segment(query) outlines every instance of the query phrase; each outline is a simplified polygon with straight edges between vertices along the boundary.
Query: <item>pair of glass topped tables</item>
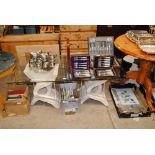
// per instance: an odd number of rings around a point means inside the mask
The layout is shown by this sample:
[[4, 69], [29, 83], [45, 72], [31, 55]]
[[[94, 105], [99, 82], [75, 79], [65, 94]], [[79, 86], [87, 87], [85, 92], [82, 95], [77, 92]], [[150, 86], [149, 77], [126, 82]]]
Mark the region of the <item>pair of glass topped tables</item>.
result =
[[[120, 67], [113, 67], [114, 72], [114, 76], [105, 76], [100, 78], [96, 77], [92, 70], [91, 76], [86, 78], [75, 78], [72, 74], [72, 69], [68, 62], [68, 57], [61, 56], [59, 62], [54, 69], [52, 69], [51, 73], [47, 76], [45, 72], [36, 73], [33, 78], [27, 69], [25, 72], [26, 64], [19, 63], [21, 64], [16, 63], [16, 76], [10, 81], [7, 83], [22, 84], [36, 84], [34, 88], [33, 94], [35, 97], [34, 101], [32, 98], [32, 105], [37, 101], [37, 97], [39, 99], [43, 98], [47, 98], [47, 102], [51, 103], [50, 100], [52, 100], [51, 104], [58, 108], [60, 107], [61, 97], [69, 93], [64, 89], [67, 84], [74, 83], [80, 83], [80, 87], [76, 90], [80, 92], [81, 103], [82, 103], [89, 98], [92, 98], [102, 102], [104, 105], [109, 106], [105, 94], [105, 82], [112, 80], [117, 80], [121, 81], [120, 72]], [[128, 71], [126, 78], [136, 80], [140, 84], [144, 85], [146, 89], [146, 97], [147, 105], [151, 111], [155, 111], [155, 109], [151, 102], [152, 88], [152, 84], [150, 79], [150, 75], [155, 59], [155, 54], [147, 54], [140, 49], [136, 44], [128, 39], [126, 35], [122, 35], [115, 39], [114, 44], [119, 50], [126, 54], [139, 58], [141, 62], [139, 71]], [[71, 90], [70, 96], [73, 97], [74, 92], [71, 85], [67, 89]], [[55, 85], [61, 85], [58, 89]], [[55, 100], [58, 104], [53, 105]], [[63, 93], [59, 93], [60, 88]], [[20, 58], [20, 62], [22, 62], [22, 58]], [[90, 70], [91, 72], [91, 67]]]
[[100, 78], [95, 76], [93, 68], [90, 67], [90, 76], [88, 77], [83, 77], [77, 78], [73, 76], [71, 64], [68, 64], [67, 56], [60, 56], [59, 55], [58, 62], [51, 70], [47, 71], [37, 71], [30, 68], [29, 63], [21, 59], [25, 59], [24, 57], [20, 57], [20, 60], [16, 62], [15, 66], [15, 76], [13, 75], [7, 83], [10, 84], [21, 84], [34, 85], [33, 92], [33, 96], [31, 102], [32, 106], [33, 105], [38, 101], [40, 100], [48, 103], [52, 105], [56, 108], [60, 108], [60, 103], [61, 105], [62, 100], [68, 100], [76, 98], [78, 98], [80, 103], [82, 104], [83, 103], [89, 98], [99, 101], [105, 105], [106, 106], [108, 106], [108, 102], [106, 98], [105, 92], [106, 86], [105, 88], [105, 83], [109, 80], [120, 79], [120, 70], [118, 62], [114, 62], [114, 64], [112, 68], [114, 74], [111, 76], [106, 75], [104, 78], [103, 76]]

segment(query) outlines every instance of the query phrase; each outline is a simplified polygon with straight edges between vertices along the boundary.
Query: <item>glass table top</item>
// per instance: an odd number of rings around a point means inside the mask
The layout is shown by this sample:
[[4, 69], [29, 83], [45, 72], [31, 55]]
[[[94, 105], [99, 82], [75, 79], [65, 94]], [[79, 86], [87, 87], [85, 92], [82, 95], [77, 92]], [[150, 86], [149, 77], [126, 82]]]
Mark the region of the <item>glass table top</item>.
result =
[[[13, 75], [7, 83], [9, 84], [14, 83], [20, 84], [21, 83], [28, 84], [32, 84], [38, 82], [47, 82], [64, 83], [68, 83], [78, 81], [86, 81], [105, 80], [116, 79], [120, 79], [120, 66], [118, 62], [119, 61], [115, 62], [111, 68], [107, 68], [110, 69], [113, 73], [113, 75], [108, 75], [109, 72], [100, 77], [96, 76], [96, 72], [98, 71], [90, 66], [90, 70], [89, 68], [90, 73], [90, 77], [82, 77], [78, 78], [74, 77], [73, 72], [71, 65], [67, 65], [67, 61], [66, 56], [61, 56], [59, 59], [58, 64], [54, 65], [57, 66], [57, 71], [56, 69], [57, 74], [56, 75], [55, 71], [52, 71], [53, 69], [49, 71], [44, 71], [38, 72], [28, 71], [30, 76], [31, 77], [26, 76], [25, 71], [27, 67], [28, 69], [29, 64], [25, 59], [25, 57], [20, 57], [20, 59], [16, 61], [16, 72], [15, 76]], [[36, 78], [32, 80], [32, 79], [33, 73]], [[99, 69], [98, 74], [102, 72], [102, 70], [100, 71]], [[37, 80], [38, 79], [40, 80]]]

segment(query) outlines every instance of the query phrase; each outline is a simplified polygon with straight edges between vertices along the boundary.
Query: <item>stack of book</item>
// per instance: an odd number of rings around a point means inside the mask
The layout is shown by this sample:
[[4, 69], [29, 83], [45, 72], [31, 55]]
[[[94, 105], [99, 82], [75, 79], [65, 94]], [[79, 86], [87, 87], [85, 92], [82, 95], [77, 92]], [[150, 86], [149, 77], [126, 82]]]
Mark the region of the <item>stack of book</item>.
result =
[[24, 115], [28, 113], [29, 111], [30, 100], [28, 87], [25, 85], [15, 85], [17, 86], [12, 85], [10, 86], [8, 86], [8, 91], [5, 102], [5, 110], [8, 116]]
[[15, 101], [21, 99], [22, 99], [22, 95], [24, 95], [25, 91], [25, 89], [19, 89], [17, 90], [8, 90], [7, 100], [10, 101]]

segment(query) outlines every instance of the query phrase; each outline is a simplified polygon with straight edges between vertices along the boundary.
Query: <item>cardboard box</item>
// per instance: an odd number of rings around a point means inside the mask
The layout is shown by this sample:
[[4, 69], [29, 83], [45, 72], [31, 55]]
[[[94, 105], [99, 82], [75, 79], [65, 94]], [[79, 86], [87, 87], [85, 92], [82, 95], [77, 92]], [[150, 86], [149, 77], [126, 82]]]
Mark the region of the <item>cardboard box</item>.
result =
[[15, 99], [8, 99], [9, 94], [8, 96], [7, 94], [7, 97], [5, 101], [5, 109], [8, 115], [9, 116], [24, 115], [29, 113], [30, 106], [30, 102], [29, 91], [28, 86], [24, 85], [10, 85], [8, 88], [8, 93], [11, 90], [18, 92], [20, 91], [18, 90], [22, 90], [23, 92], [23, 93], [19, 95], [22, 97]]

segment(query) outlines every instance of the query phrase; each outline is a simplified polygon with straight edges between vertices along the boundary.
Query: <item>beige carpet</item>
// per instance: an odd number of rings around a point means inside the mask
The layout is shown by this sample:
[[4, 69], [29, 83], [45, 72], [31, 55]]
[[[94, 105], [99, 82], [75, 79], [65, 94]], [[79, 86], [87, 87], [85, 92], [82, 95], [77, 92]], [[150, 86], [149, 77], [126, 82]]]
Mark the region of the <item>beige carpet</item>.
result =
[[[37, 105], [31, 106], [31, 107], [30, 113], [24, 116], [18, 116], [3, 118], [0, 114], [0, 128], [3, 129], [55, 129], [53, 128], [62, 129], [95, 129], [101, 129], [124, 128], [155, 128], [155, 116], [153, 113], [151, 117], [150, 117], [134, 119], [130, 118], [130, 119], [119, 119], [115, 109], [109, 92], [108, 88], [106, 94], [109, 102], [109, 106], [105, 107], [104, 105], [99, 102], [93, 100], [89, 100], [85, 102], [85, 103], [81, 105], [80, 113], [76, 115], [62, 115], [59, 109], [55, 109], [53, 106], [45, 105], [47, 104]], [[6, 86], [4, 82], [0, 81], [0, 92], [4, 94], [5, 94], [6, 90]]]
[[31, 109], [30, 114], [24, 116], [16, 117], [9, 117], [4, 119], [0, 117], [0, 128], [113, 128], [111, 121], [108, 115], [108, 113], [106, 109], [102, 104], [98, 103], [95, 104], [90, 101], [81, 106], [81, 109], [80, 114], [74, 115], [62, 115], [60, 111], [60, 110], [53, 108], [55, 107], [44, 105], [37, 105], [31, 106]]

